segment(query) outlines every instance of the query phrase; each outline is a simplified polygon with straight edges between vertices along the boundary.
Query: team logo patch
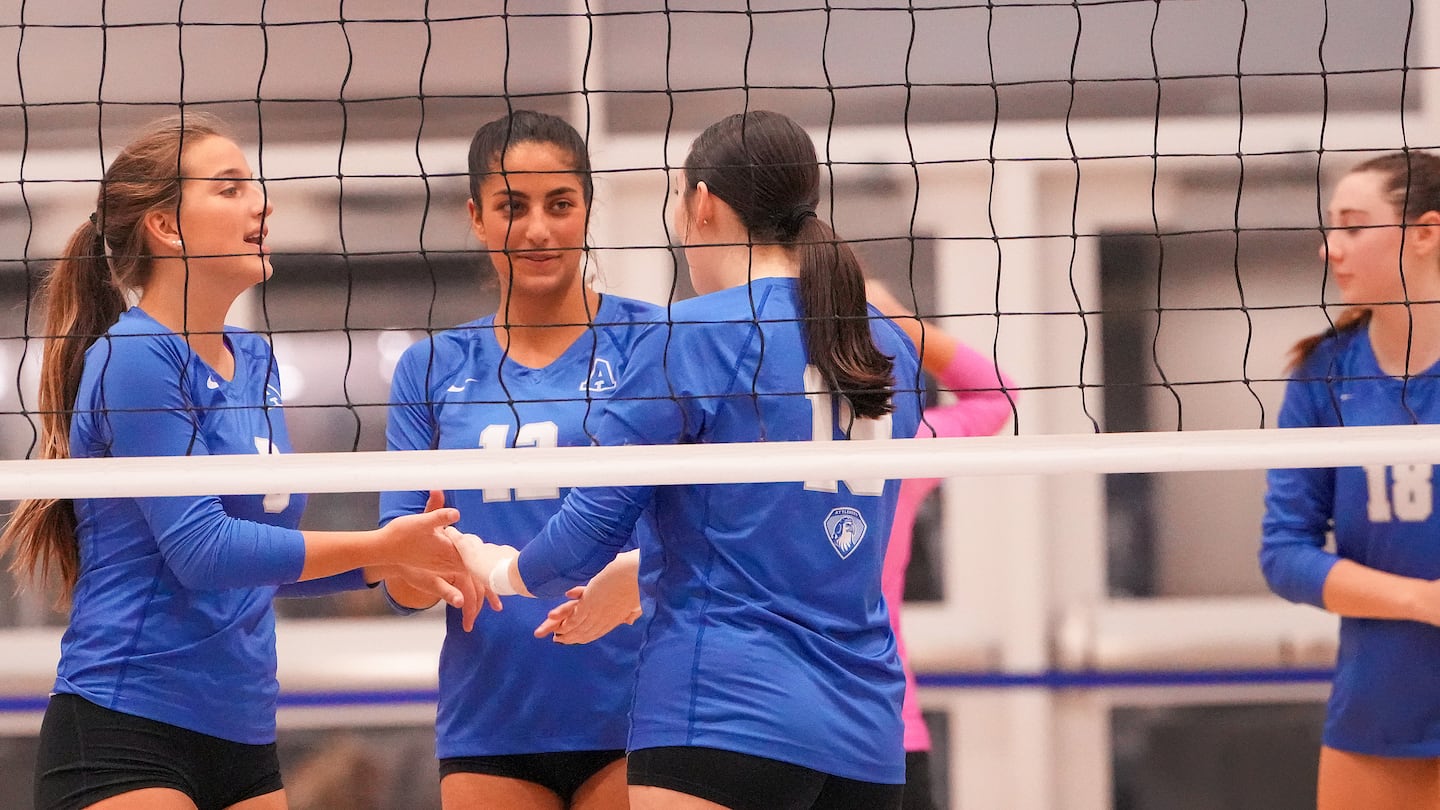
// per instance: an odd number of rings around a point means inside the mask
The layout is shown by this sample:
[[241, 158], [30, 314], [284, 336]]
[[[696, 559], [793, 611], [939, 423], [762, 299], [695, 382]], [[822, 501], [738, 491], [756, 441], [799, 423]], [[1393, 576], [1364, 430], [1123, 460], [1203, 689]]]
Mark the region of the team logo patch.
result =
[[593, 363], [591, 372], [586, 381], [582, 383], [579, 390], [597, 392], [608, 391], [616, 387], [616, 378], [610, 362], [604, 358], [596, 358]]
[[831, 510], [824, 522], [824, 528], [829, 542], [842, 559], [847, 559], [862, 540], [867, 530], [867, 524], [859, 511], [849, 507], [838, 507]]

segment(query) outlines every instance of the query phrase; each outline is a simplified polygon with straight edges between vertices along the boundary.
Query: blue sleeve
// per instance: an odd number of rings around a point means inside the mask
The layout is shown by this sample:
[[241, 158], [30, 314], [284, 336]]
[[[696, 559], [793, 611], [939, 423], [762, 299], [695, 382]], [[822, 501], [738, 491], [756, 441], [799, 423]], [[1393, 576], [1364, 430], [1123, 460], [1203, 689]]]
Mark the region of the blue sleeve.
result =
[[[393, 374], [387, 418], [386, 436], [387, 450], [428, 450], [434, 447], [436, 429], [432, 406], [425, 383], [428, 370], [431, 366], [431, 349], [434, 341], [424, 341], [413, 346], [403, 354]], [[386, 525], [396, 517], [424, 512], [429, 492], [418, 491], [387, 491], [380, 494], [380, 525]]]
[[[293, 582], [300, 576], [305, 560], [304, 536], [297, 530], [233, 518], [225, 512], [218, 496], [136, 497], [135, 502], [151, 530], [166, 564], [185, 587], [198, 590], [261, 586]], [[179, 365], [174, 358], [167, 357], [157, 341], [135, 341], [122, 352], [111, 351], [111, 341], [103, 339], [85, 362], [103, 364], [91, 403], [103, 413], [98, 417], [113, 457], [209, 455], [200, 427], [197, 414], [183, 391]]]
[[344, 592], [367, 589], [371, 586], [365, 580], [363, 569], [355, 569], [336, 575], [281, 585], [276, 596], [287, 598], [306, 598], [326, 596]]
[[[432, 405], [425, 386], [426, 371], [430, 366], [432, 341], [425, 341], [411, 347], [402, 356], [393, 374], [386, 428], [387, 451], [433, 449], [436, 431]], [[384, 526], [397, 517], [424, 512], [429, 492], [417, 491], [387, 491], [380, 494], [380, 525]], [[394, 601], [382, 581], [380, 589], [387, 604], [396, 614], [407, 615], [422, 612], [426, 608], [411, 608]]]
[[597, 487], [572, 489], [567, 495], [560, 509], [530, 543], [526, 545], [517, 562], [518, 569], [527, 588], [536, 596], [562, 596], [570, 586], [588, 581], [628, 545], [636, 523], [652, 495], [653, 487], [637, 486], [633, 487]]
[[[569, 491], [558, 512], [522, 551], [516, 566], [528, 590], [538, 596], [560, 596], [572, 585], [587, 581], [627, 546], [638, 519], [653, 497], [654, 486], [576, 488]], [[644, 445], [673, 444], [687, 439], [686, 425], [695, 425], [695, 397], [687, 397], [681, 369], [692, 369], [696, 364], [683, 362], [670, 347], [670, 330], [664, 322], [648, 326], [633, 348], [624, 373], [598, 419], [594, 435], [602, 445]]]
[[[1262, 541], [1259, 556], [1262, 571], [1271, 591], [1290, 601], [1324, 607], [1323, 590], [1330, 571], [1339, 558], [1324, 548], [1332, 519], [1335, 474], [1332, 468], [1276, 469], [1268, 471]], [[1279, 428], [1320, 426], [1316, 398], [1323, 383], [1292, 380], [1288, 385], [1278, 420]]]

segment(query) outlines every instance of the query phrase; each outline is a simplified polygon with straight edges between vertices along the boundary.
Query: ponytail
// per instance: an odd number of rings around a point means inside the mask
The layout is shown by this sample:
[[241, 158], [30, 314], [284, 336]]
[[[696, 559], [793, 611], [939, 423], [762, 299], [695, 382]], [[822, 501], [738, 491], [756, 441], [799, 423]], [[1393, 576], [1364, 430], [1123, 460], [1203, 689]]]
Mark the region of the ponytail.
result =
[[[184, 147], [223, 133], [219, 120], [205, 113], [190, 112], [157, 121], [113, 159], [100, 183], [95, 212], [71, 237], [40, 291], [46, 307], [45, 337], [39, 397], [42, 459], [70, 458], [70, 430], [87, 349], [115, 323], [126, 307], [125, 291], [144, 288], [152, 271], [142, 220], [149, 211], [177, 209], [181, 182], [179, 168]], [[14, 550], [9, 568], [22, 583], [55, 580], [59, 587], [58, 605], [66, 605], [72, 597], [79, 570], [79, 552], [73, 503], [62, 499], [31, 499], [21, 503], [0, 535], [0, 552]]]
[[[46, 308], [45, 336], [39, 394], [41, 428], [39, 457], [45, 460], [70, 458], [69, 436], [86, 350], [116, 321], [126, 304], [106, 258], [104, 238], [95, 222], [86, 222], [72, 235], [60, 260], [48, 275], [41, 292]], [[11, 516], [0, 539], [0, 551], [14, 549], [9, 569], [22, 582], [55, 582], [59, 591], [57, 605], [68, 604], [80, 568], [73, 503], [66, 499], [33, 499], [23, 501]]]
[[879, 351], [872, 337], [863, 276], [858, 259], [850, 245], [839, 241], [830, 225], [814, 216], [801, 216], [799, 228], [790, 239], [799, 256], [799, 295], [803, 318], [803, 330], [811, 364], [818, 369], [832, 391], [848, 398], [857, 418], [877, 418], [892, 412], [893, 360]]
[[1330, 328], [1323, 332], [1301, 339], [1291, 349], [1288, 355], [1287, 371], [1293, 371], [1305, 362], [1320, 343], [1342, 332], [1362, 328], [1369, 323], [1373, 311], [1367, 307], [1348, 307], [1343, 311]]
[[892, 412], [893, 360], [880, 352], [873, 342], [860, 263], [849, 245], [839, 240], [831, 226], [815, 215], [819, 194], [819, 167], [813, 141], [799, 125], [780, 113], [760, 110], [729, 116], [706, 129], [695, 141], [685, 162], [686, 184], [692, 190], [701, 182], [735, 211], [753, 241], [781, 244], [796, 251], [799, 262], [799, 302], [809, 363], [817, 368], [830, 391], [848, 398], [856, 418], [877, 418]]

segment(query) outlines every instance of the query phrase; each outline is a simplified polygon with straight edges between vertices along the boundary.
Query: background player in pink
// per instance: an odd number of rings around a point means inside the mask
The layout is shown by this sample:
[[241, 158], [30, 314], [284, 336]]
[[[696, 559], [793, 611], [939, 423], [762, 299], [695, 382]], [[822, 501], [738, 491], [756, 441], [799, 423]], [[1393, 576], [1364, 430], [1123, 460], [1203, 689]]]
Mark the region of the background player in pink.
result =
[[[954, 393], [955, 402], [925, 409], [916, 438], [992, 435], [1001, 429], [1013, 414], [1014, 381], [998, 369], [994, 362], [933, 325], [925, 325], [882, 284], [870, 279], [865, 289], [869, 303], [903, 329], [918, 348], [923, 369], [935, 377], [941, 389]], [[935, 807], [931, 785], [929, 755], [931, 740], [918, 703], [916, 682], [900, 626], [906, 572], [910, 559], [915, 523], [920, 507], [942, 480], [911, 478], [902, 481], [891, 536], [884, 562], [882, 584], [905, 673], [906, 687], [903, 708], [906, 765], [905, 810], [929, 810]]]

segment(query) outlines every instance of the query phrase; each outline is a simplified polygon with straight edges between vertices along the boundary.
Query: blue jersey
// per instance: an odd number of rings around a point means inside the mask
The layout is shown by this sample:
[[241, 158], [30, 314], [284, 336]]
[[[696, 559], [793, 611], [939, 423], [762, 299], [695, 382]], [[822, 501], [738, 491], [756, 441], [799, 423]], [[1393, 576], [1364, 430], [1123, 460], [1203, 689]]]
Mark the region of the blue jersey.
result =
[[[275, 740], [276, 660], [272, 601], [276, 584], [296, 580], [304, 564], [304, 541], [297, 529], [304, 496], [272, 495], [75, 499], [80, 566], [68, 628], [63, 637], [55, 691], [80, 695], [98, 705], [246, 744], [264, 744]], [[291, 450], [282, 416], [278, 372], [267, 343], [255, 334], [227, 327], [226, 338], [235, 360], [235, 376], [226, 381], [193, 354], [186, 342], [137, 308], [129, 309], [86, 353], [70, 435], [71, 455], [77, 458], [271, 453]]]
[[[577, 489], [518, 561], [521, 576], [533, 592], [552, 593], [592, 574], [621, 547], [631, 525], [641, 519], [655, 528], [641, 543], [642, 586], [656, 604], [642, 653], [630, 741], [631, 750], [663, 746], [711, 747], [784, 761], [840, 776], [879, 783], [904, 782], [901, 706], [904, 681], [881, 589], [882, 567], [899, 481], [857, 480]], [[844, 440], [849, 404], [832, 396], [807, 363], [794, 278], [768, 278], [676, 304], [669, 320], [649, 326], [597, 427], [603, 444], [642, 444]], [[913, 392], [896, 393], [890, 419], [856, 421], [855, 434], [910, 439], [917, 430], [921, 402]], [[879, 350], [895, 359], [895, 380], [916, 380], [916, 349], [896, 326], [873, 311], [872, 333]]]
[[[442, 758], [624, 748], [640, 638], [648, 616], [587, 645], [567, 645], [533, 637], [533, 631], [562, 599], [508, 601], [501, 612], [484, 611], [471, 633], [461, 629], [459, 610], [448, 609], [446, 638], [441, 652], [436, 753]], [[590, 445], [599, 409], [627, 374], [632, 342], [658, 309], [643, 302], [603, 295], [591, 327], [558, 358], [542, 368], [530, 368], [503, 357], [489, 316], [413, 345], [400, 360], [393, 377], [387, 436], [391, 450]], [[491, 542], [523, 547], [557, 510], [567, 489], [499, 489], [446, 491], [446, 504], [460, 509], [459, 528]], [[381, 521], [424, 510], [426, 492], [389, 492], [381, 495]]]
[[[1404, 464], [1318, 469], [1270, 470], [1260, 562], [1272, 589], [1288, 599], [1323, 607], [1323, 587], [1332, 566], [1341, 558], [1390, 573], [1429, 580], [1440, 579], [1440, 511], [1436, 511], [1433, 466]], [[1440, 629], [1417, 622], [1344, 617], [1341, 622], [1338, 658], [1324, 736], [1326, 746], [1364, 754], [1403, 757], [1440, 757]], [[1440, 422], [1440, 379], [1435, 368], [1406, 382], [1383, 373], [1376, 361], [1366, 328], [1360, 327], [1324, 340], [1292, 376], [1279, 418], [1279, 427], [1361, 426]], [[1333, 528], [1336, 552], [1325, 551], [1326, 532]]]

